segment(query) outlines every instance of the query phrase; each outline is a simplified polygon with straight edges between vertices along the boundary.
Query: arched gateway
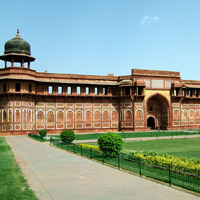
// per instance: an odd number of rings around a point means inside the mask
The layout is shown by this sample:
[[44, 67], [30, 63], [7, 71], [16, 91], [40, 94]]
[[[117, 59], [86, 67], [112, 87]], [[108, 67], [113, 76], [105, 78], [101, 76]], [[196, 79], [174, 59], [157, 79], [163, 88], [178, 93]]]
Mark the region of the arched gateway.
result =
[[155, 129], [155, 119], [152, 117], [148, 117], [147, 122], [147, 126], [151, 128], [151, 129]]
[[168, 123], [168, 110], [169, 104], [167, 99], [162, 95], [158, 93], [150, 97], [147, 101], [147, 126], [151, 128], [152, 129], [159, 129], [163, 130], [167, 129]]

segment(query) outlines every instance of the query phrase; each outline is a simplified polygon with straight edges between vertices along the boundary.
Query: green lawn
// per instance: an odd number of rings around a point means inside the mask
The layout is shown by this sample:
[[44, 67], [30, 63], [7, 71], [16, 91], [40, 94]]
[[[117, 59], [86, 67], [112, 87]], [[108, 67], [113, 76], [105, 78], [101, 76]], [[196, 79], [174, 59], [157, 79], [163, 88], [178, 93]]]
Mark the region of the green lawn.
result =
[[37, 199], [33, 192], [27, 184], [27, 182], [24, 177], [22, 172], [17, 163], [12, 152], [5, 139], [6, 138], [0, 137], [0, 199], [3, 200], [37, 200]]
[[[200, 133], [197, 131], [164, 131], [159, 131], [161, 132], [155, 131], [151, 131], [149, 132], [132, 132], [116, 133], [122, 136], [124, 138], [130, 138], [147, 137], [155, 137], [170, 136], [187, 135], [196, 135]], [[76, 134], [75, 136], [75, 140], [87, 140], [98, 139], [99, 136], [103, 134], [101, 133], [92, 133], [90, 134]], [[46, 135], [52, 137], [60, 137], [60, 135]]]
[[122, 152], [124, 153], [128, 153], [129, 151], [142, 150], [146, 150], [155, 151], [158, 153], [164, 153], [176, 156], [183, 157], [193, 158], [200, 159], [200, 138], [194, 138], [190, 139], [180, 139], [166, 140], [162, 140], [142, 141], [137, 141], [125, 142], [124, 145]]

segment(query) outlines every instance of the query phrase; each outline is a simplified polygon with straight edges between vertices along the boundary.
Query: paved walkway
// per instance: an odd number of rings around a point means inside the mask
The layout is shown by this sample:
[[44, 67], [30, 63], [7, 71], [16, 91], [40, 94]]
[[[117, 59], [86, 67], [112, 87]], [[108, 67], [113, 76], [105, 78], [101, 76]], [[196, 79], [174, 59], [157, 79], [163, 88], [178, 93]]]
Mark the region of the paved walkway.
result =
[[12, 149], [19, 164], [28, 180], [29, 183], [36, 194], [41, 200], [47, 200], [51, 199], [58, 200], [66, 200], [70, 199], [77, 200], [134, 200], [179, 200], [196, 200], [200, 198], [192, 195], [142, 178], [108, 167], [85, 158], [80, 157], [71, 153], [52, 147], [47, 143], [41, 143], [28, 138], [27, 136], [8, 136], [7, 140]]

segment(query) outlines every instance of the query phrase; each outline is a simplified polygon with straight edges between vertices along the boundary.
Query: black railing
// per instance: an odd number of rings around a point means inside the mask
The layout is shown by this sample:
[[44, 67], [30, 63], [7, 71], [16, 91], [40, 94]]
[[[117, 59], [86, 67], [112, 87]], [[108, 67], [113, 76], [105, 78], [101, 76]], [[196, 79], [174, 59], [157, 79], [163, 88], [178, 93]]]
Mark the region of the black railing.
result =
[[173, 170], [173, 166], [169, 165], [169, 167], [162, 167], [154, 165], [153, 165], [129, 158], [128, 154], [124, 154], [122, 153], [118, 155], [114, 156], [112, 156], [106, 155], [99, 150], [97, 150], [93, 148], [87, 149], [83, 146], [79, 144], [65, 144], [60, 140], [51, 138], [50, 140], [50, 144], [55, 146], [80, 155], [83, 156], [102, 162], [104, 165], [104, 163], [117, 167], [118, 169], [122, 169], [127, 170], [131, 172], [139, 174], [140, 176], [144, 176], [156, 179], [164, 182], [169, 183], [169, 186], [174, 185], [182, 187], [196, 192], [200, 192], [200, 174], [198, 175], [191, 174], [184, 171]]

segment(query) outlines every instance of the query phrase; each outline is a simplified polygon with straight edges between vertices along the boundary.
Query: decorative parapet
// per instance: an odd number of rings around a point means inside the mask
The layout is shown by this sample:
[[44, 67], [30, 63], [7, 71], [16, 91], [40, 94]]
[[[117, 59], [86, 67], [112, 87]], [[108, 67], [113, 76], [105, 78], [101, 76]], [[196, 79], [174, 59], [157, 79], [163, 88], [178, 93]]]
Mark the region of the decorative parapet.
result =
[[166, 71], [154, 70], [150, 70], [136, 69], [132, 69], [132, 75], [137, 75], [148, 76], [152, 76], [156, 77], [154, 76], [167, 77], [180, 78], [180, 72]]

